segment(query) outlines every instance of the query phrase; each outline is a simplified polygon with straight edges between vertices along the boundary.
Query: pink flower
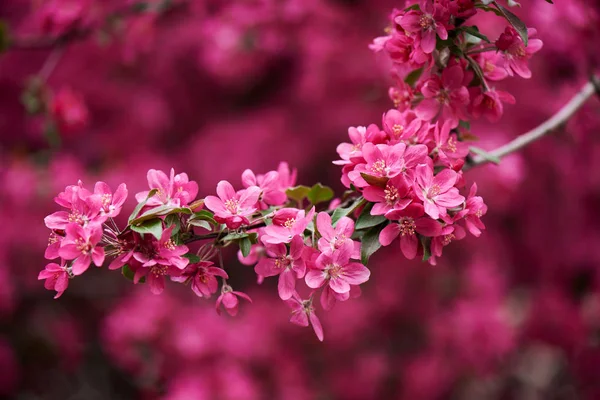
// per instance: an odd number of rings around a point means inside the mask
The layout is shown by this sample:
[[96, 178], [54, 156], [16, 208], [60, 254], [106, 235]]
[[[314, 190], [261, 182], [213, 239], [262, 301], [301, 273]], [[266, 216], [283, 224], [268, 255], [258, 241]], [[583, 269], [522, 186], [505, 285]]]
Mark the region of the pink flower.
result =
[[449, 21], [449, 16], [447, 10], [439, 4], [435, 4], [431, 1], [427, 0], [422, 0], [420, 3], [420, 9], [416, 10], [410, 10], [405, 14], [395, 18], [395, 22], [408, 32], [412, 33], [416, 33], [418, 38], [420, 38], [420, 46], [425, 53], [432, 53], [436, 45], [436, 34], [443, 40], [448, 39], [448, 33], [445, 25]]
[[266, 244], [290, 243], [295, 236], [302, 235], [307, 226], [312, 220], [314, 213], [314, 207], [305, 215], [305, 210], [300, 210], [293, 208], [282, 208], [276, 212], [272, 220], [272, 224], [264, 228], [264, 233], [261, 237], [262, 242]]
[[94, 194], [99, 195], [101, 199], [101, 212], [107, 217], [113, 218], [119, 214], [128, 195], [128, 192], [125, 184], [120, 184], [114, 194], [108, 185], [103, 182], [97, 182], [94, 189]]
[[290, 299], [295, 291], [295, 287], [296, 279], [303, 279], [306, 269], [305, 264], [302, 258], [304, 247], [303, 239], [299, 236], [294, 236], [290, 244], [289, 255], [286, 245], [282, 243], [276, 244], [265, 244], [267, 257], [261, 259], [255, 267], [255, 271], [259, 276], [268, 277], [279, 275], [278, 286], [278, 292], [281, 299], [286, 300]]
[[68, 287], [69, 279], [69, 274], [64, 260], [61, 260], [61, 264], [51, 263], [47, 264], [44, 270], [40, 272], [38, 276], [38, 280], [46, 279], [44, 286], [47, 290], [55, 290], [57, 293], [54, 298], [56, 299], [60, 297]]
[[153, 264], [149, 266], [145, 266], [137, 263], [137, 261], [133, 260], [129, 265], [135, 272], [133, 281], [136, 285], [140, 281], [142, 277], [146, 277], [146, 281], [152, 294], [159, 295], [164, 291], [165, 283], [165, 276], [178, 277], [182, 274], [182, 270], [173, 265]]
[[428, 153], [426, 145], [407, 146], [403, 143], [398, 143], [392, 146], [383, 144], [375, 145], [371, 143], [366, 143], [363, 147], [363, 154], [366, 164], [359, 164], [353, 171], [349, 172], [348, 176], [357, 187], [366, 187], [369, 185], [361, 175], [363, 173], [370, 176], [381, 178], [392, 178], [400, 174], [405, 174], [408, 170], [413, 168], [419, 164], [428, 162]]
[[458, 141], [456, 135], [450, 133], [451, 129], [451, 122], [447, 121], [442, 125], [440, 122], [436, 122], [434, 129], [434, 136], [438, 158], [443, 165], [452, 168], [456, 165], [456, 161], [460, 160], [461, 163], [464, 163], [464, 158], [469, 154], [469, 147], [468, 143]]
[[491, 52], [485, 52], [477, 55], [477, 60], [480, 66], [485, 78], [492, 81], [499, 81], [505, 79], [508, 75], [508, 73], [504, 67], [505, 61], [503, 53]]
[[73, 275], [80, 275], [86, 271], [92, 262], [98, 267], [102, 266], [105, 257], [104, 248], [95, 246], [100, 242], [102, 235], [102, 227], [98, 224], [91, 224], [85, 227], [85, 228], [77, 224], [69, 224], [66, 228], [66, 236], [61, 245], [59, 252], [60, 257], [69, 260], [74, 260], [72, 266], [72, 271]]
[[81, 95], [68, 88], [61, 88], [56, 95], [52, 96], [49, 107], [50, 112], [61, 134], [67, 135], [79, 132], [86, 128], [89, 122], [89, 113], [85, 103]]
[[191, 287], [195, 294], [200, 297], [204, 297], [208, 298], [217, 291], [218, 287], [217, 276], [225, 279], [229, 278], [227, 273], [223, 269], [215, 267], [213, 263], [209, 261], [200, 261], [199, 263], [191, 264], [187, 266], [180, 276], [171, 277], [171, 280], [178, 282], [191, 282]]
[[223, 180], [218, 183], [217, 188], [217, 193], [219, 197], [211, 196], [207, 196], [205, 200], [206, 207], [215, 213], [215, 220], [221, 223], [225, 223], [229, 229], [236, 229], [243, 225], [248, 225], [249, 221], [247, 217], [251, 215], [257, 210], [255, 206], [261, 193], [261, 189], [256, 186], [252, 186], [247, 189], [236, 192], [233, 187], [229, 182]]
[[414, 91], [412, 87], [406, 83], [401, 79], [399, 79], [395, 86], [389, 88], [388, 95], [390, 99], [394, 105], [399, 111], [403, 111], [411, 108], [414, 97]]
[[302, 300], [297, 293], [294, 293], [291, 299], [287, 300], [286, 303], [292, 310], [290, 321], [292, 323], [299, 326], [306, 327], [312, 325], [314, 331], [319, 341], [324, 341], [323, 329], [321, 324], [314, 312], [314, 308], [312, 305], [312, 296], [306, 300]]
[[375, 203], [370, 213], [372, 215], [384, 215], [393, 210], [401, 210], [407, 207], [412, 202], [411, 189], [411, 185], [403, 175], [399, 175], [387, 181], [385, 188], [377, 186], [368, 186], [363, 191], [363, 197], [367, 200]]
[[532, 38], [538, 32], [532, 28], [527, 28], [528, 36], [528, 43], [527, 47], [518, 33], [512, 26], [508, 26], [495, 43], [498, 49], [503, 52], [505, 60], [505, 68], [509, 75], [513, 77], [513, 72], [522, 77], [527, 79], [531, 77], [531, 72], [528, 66], [528, 61], [534, 53], [538, 52], [543, 47], [543, 42], [539, 39]]
[[481, 88], [477, 87], [472, 89], [472, 98], [471, 111], [474, 117], [479, 118], [482, 114], [491, 122], [497, 122], [503, 114], [503, 106], [502, 101], [511, 104], [515, 104], [515, 98], [510, 93], [493, 89], [484, 92]]
[[465, 226], [470, 233], [476, 237], [481, 236], [481, 230], [485, 230], [485, 226], [480, 218], [487, 213], [488, 206], [484, 202], [482, 197], [476, 196], [477, 188], [476, 182], [471, 187], [469, 194], [467, 197], [464, 210], [460, 212], [456, 215], [456, 219], [462, 218], [464, 217]]
[[350, 257], [354, 259], [360, 259], [360, 243], [352, 240], [351, 237], [354, 232], [354, 221], [347, 217], [340, 218], [336, 223], [335, 227], [332, 226], [332, 221], [330, 216], [328, 213], [322, 212], [317, 215], [317, 229], [321, 236], [318, 242], [319, 250], [324, 253], [331, 254], [336, 251], [345, 246], [349, 247], [352, 251]]
[[65, 230], [68, 225], [75, 224], [82, 226], [86, 226], [90, 223], [94, 223], [101, 224], [105, 222], [108, 216], [100, 215], [102, 208], [102, 197], [98, 195], [90, 195], [86, 189], [79, 190], [72, 188], [59, 195], [56, 200], [61, 203], [69, 205], [70, 211], [59, 211], [47, 216], [44, 220], [47, 227], [51, 229]]
[[359, 285], [367, 281], [370, 276], [370, 272], [365, 266], [360, 263], [354, 262], [349, 262], [353, 249], [348, 246], [343, 247], [329, 255], [324, 253], [318, 256], [315, 263], [315, 268], [308, 271], [305, 277], [305, 280], [308, 287], [315, 289], [327, 284], [336, 293], [343, 294], [350, 291], [350, 285]]
[[417, 116], [422, 119], [427, 121], [431, 121], [438, 117], [443, 119], [452, 121], [452, 128], [457, 127], [459, 119], [467, 120], [464, 108], [469, 102], [469, 93], [467, 89], [463, 84], [464, 74], [463, 68], [459, 65], [454, 65], [443, 70], [441, 77], [437, 75], [431, 76], [423, 85], [421, 89], [424, 98], [415, 110]]
[[251, 298], [246, 294], [242, 292], [234, 291], [228, 284], [223, 284], [221, 291], [221, 294], [218, 298], [216, 302], [216, 311], [220, 316], [220, 305], [222, 304], [228, 314], [232, 316], [236, 316], [238, 312], [239, 299], [236, 297], [240, 297], [252, 303]]
[[414, 191], [418, 198], [424, 202], [424, 208], [425, 212], [434, 219], [447, 215], [447, 209], [460, 206], [465, 200], [463, 196], [459, 194], [458, 189], [454, 186], [458, 178], [458, 174], [454, 171], [449, 169], [445, 169], [440, 172], [434, 177], [432, 167], [425, 165], [419, 165], [416, 169], [416, 180], [413, 187]]
[[150, 237], [150, 242], [145, 242], [146, 246], [138, 246], [142, 251], [134, 252], [134, 258], [142, 263], [142, 267], [151, 267], [158, 264], [164, 266], [173, 266], [180, 270], [184, 270], [190, 261], [182, 256], [190, 251], [186, 245], [177, 245], [171, 237], [174, 225], [168, 228], [163, 230], [161, 237], [158, 241], [150, 235], [145, 235]]
[[59, 257], [59, 250], [64, 236], [59, 235], [53, 231], [50, 235], [48, 241], [48, 245], [45, 251], [44, 257], [49, 260], [55, 259]]
[[432, 256], [437, 257], [441, 257], [443, 247], [447, 246], [454, 240], [462, 240], [466, 235], [464, 228], [458, 225], [447, 225], [442, 228], [441, 234], [433, 238], [431, 242], [431, 250]]
[[428, 237], [434, 237], [440, 235], [442, 230], [441, 224], [425, 215], [424, 209], [422, 205], [414, 203], [410, 205], [404, 210], [392, 211], [385, 216], [394, 222], [388, 225], [380, 232], [379, 241], [383, 246], [387, 246], [392, 243], [394, 239], [400, 235], [400, 247], [402, 252], [407, 259], [414, 259], [418, 251], [419, 241], [416, 234]]
[[336, 150], [342, 160], [333, 161], [333, 164], [340, 165], [348, 165], [357, 163], [362, 161], [362, 148], [365, 143], [383, 143], [385, 139], [385, 133], [380, 130], [375, 124], [372, 124], [367, 127], [361, 126], [348, 128], [348, 134], [352, 143], [342, 143], [338, 145]]
[[261, 193], [259, 199], [263, 206], [262, 208], [265, 209], [270, 205], [281, 205], [286, 202], [287, 198], [285, 191], [281, 189], [281, 185], [279, 175], [277, 171], [271, 171], [264, 175], [260, 175], [256, 176], [250, 169], [246, 169], [242, 175], [242, 182], [245, 188], [249, 188], [254, 186], [261, 188]]
[[[162, 171], [150, 169], [147, 174], [148, 185], [150, 189], [157, 189], [157, 193], [146, 202], [146, 207], [154, 207], [164, 205], [174, 206], [174, 208], [186, 206], [196, 198], [198, 191], [198, 187], [197, 183], [193, 181], [189, 181], [187, 174], [183, 173], [175, 175], [173, 167], [170, 172], [170, 176], [168, 176]], [[135, 197], [138, 202], [143, 202], [147, 197], [150, 191], [145, 191], [137, 193]]]
[[401, 112], [395, 109], [385, 112], [382, 119], [382, 125], [389, 138], [391, 144], [396, 143], [400, 140], [411, 140], [416, 138], [423, 122], [418, 118], [416, 116], [412, 110], [408, 110]]

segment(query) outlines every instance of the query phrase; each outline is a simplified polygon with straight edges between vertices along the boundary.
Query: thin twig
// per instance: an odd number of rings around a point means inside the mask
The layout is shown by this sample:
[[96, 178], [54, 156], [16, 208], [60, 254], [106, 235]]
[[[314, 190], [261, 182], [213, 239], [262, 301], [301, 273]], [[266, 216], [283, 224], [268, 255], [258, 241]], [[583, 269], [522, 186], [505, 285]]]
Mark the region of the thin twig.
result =
[[[600, 86], [599, 82], [600, 78], [597, 76], [593, 76], [570, 101], [549, 119], [534, 129], [519, 136], [510, 142], [490, 152], [491, 157], [502, 158], [519, 150], [533, 142], [554, 131], [558, 128], [563, 125], [576, 113], [597, 90], [596, 85]], [[466, 171], [476, 166], [488, 163], [489, 159], [478, 155], [473, 157], [472, 161], [464, 166], [462, 171]]]

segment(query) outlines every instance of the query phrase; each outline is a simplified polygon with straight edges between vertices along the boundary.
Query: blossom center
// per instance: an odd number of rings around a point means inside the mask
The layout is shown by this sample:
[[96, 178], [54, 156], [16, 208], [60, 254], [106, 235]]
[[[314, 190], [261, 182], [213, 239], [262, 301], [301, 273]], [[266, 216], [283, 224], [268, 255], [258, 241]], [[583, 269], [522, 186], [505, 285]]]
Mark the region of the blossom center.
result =
[[385, 189], [384, 192], [386, 204], [390, 206], [393, 206], [398, 199], [399, 197], [398, 189], [397, 188], [393, 186], [388, 184]]
[[427, 193], [427, 197], [430, 199], [434, 197], [439, 195], [441, 190], [440, 186], [436, 184], [433, 184], [429, 189]]
[[404, 130], [404, 126], [400, 124], [394, 124], [394, 125], [392, 128], [393, 133], [396, 138], [400, 136], [403, 132]]
[[239, 207], [239, 203], [237, 199], [232, 199], [229, 199], [224, 202], [225, 206], [226, 209], [232, 214], [237, 214], [238, 212]]
[[339, 278], [342, 273], [342, 266], [341, 266], [337, 264], [332, 264], [330, 265], [329, 265], [326, 271], [326, 276], [330, 279], [335, 279]]
[[402, 236], [411, 236], [415, 234], [416, 224], [415, 226], [414, 220], [413, 218], [407, 217], [402, 219], [399, 223], [400, 232]]
[[445, 246], [451, 243], [452, 240], [455, 239], [455, 235], [453, 234], [446, 234], [448, 235], [444, 235], [444, 237], [442, 241], [443, 245]]
[[112, 201], [112, 195], [110, 194], [103, 194], [102, 197], [102, 207], [105, 209], [109, 208], [110, 205]]
[[151, 267], [151, 273], [156, 277], [163, 276], [167, 274], [167, 272], [168, 268], [165, 266], [157, 264], [157, 265]]
[[86, 222], [86, 219], [84, 215], [77, 211], [73, 210], [69, 215], [68, 217], [68, 221], [74, 223], [76, 223], [83, 226]]
[[175, 244], [172, 239], [170, 239], [163, 244], [163, 245], [167, 250], [171, 250], [171, 251], [175, 249]]
[[456, 152], [457, 148], [456, 144], [456, 140], [452, 135], [448, 140], [446, 148], [451, 151], [449, 152]]
[[476, 217], [481, 218], [483, 215], [483, 211], [480, 209], [476, 211], [475, 214]]
[[338, 249], [343, 246], [344, 243], [346, 242], [347, 238], [345, 235], [341, 234], [342, 235], [336, 236], [334, 237], [333, 244], [334, 249]]
[[90, 252], [92, 248], [91, 244], [82, 238], [77, 238], [75, 242], [76, 247], [82, 254], [86, 255]]
[[419, 24], [423, 30], [431, 30], [435, 29], [435, 22], [433, 16], [430, 14], [423, 14], [419, 19]]
[[296, 219], [294, 218], [289, 218], [285, 221], [284, 226], [286, 228], [291, 229], [294, 225], [296, 223]]
[[449, 102], [449, 94], [445, 89], [444, 91], [443, 89], [439, 91], [436, 97], [437, 101], [442, 104], [448, 104]]
[[389, 167], [387, 167], [385, 160], [379, 159], [374, 163], [372, 164], [371, 168], [370, 168], [372, 172], [376, 173], [382, 176], [386, 176], [389, 171]]
[[292, 261], [294, 261], [288, 256], [281, 256], [275, 260], [275, 264], [276, 268], [282, 269], [284, 268], [288, 268], [292, 265]]

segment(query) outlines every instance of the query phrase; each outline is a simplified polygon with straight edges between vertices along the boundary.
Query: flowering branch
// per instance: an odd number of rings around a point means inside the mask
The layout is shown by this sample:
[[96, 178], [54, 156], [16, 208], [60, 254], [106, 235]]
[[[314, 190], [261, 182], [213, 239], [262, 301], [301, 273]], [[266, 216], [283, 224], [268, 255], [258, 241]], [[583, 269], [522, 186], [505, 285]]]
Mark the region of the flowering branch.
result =
[[519, 150], [550, 133], [562, 126], [580, 109], [594, 93], [600, 94], [600, 77], [593, 75], [590, 79], [572, 99], [550, 118], [535, 128], [519, 136], [510, 142], [490, 152], [488, 156], [477, 155], [462, 168], [464, 172], [476, 166], [488, 163], [494, 159], [500, 159]]

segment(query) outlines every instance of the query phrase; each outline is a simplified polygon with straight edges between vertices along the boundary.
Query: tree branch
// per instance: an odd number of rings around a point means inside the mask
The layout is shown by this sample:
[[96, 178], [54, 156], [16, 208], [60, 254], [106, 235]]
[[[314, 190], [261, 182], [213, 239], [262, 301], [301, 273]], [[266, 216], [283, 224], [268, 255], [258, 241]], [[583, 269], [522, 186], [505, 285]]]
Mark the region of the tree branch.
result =
[[[579, 110], [594, 93], [600, 94], [600, 77], [594, 75], [590, 79], [572, 99], [555, 114], [550, 118], [534, 129], [519, 136], [510, 142], [490, 152], [489, 155], [498, 158], [502, 158], [521, 149], [533, 142], [554, 131], [558, 128], [563, 125]], [[488, 163], [490, 159], [480, 156], [476, 156], [462, 168], [464, 172], [476, 166]]]

